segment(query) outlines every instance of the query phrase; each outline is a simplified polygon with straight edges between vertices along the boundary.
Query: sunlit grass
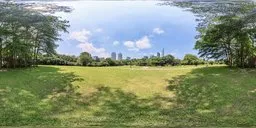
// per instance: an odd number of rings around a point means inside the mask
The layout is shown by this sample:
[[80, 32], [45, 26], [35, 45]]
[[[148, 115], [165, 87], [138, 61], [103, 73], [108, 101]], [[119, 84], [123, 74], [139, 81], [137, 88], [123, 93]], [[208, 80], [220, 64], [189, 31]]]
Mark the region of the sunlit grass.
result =
[[86, 92], [86, 90], [92, 90], [96, 87], [102, 87], [102, 86], [121, 89], [122, 91], [129, 92], [133, 93], [143, 98], [155, 96], [153, 95], [158, 94], [163, 94], [170, 95], [170, 91], [165, 88], [168, 86], [168, 80], [176, 76], [188, 74], [192, 69], [199, 68], [194, 66], [176, 67], [177, 68], [169, 67], [163, 67], [165, 68], [157, 67], [134, 67], [130, 68], [131, 67], [127, 66], [122, 67], [100, 67], [102, 68], [96, 67], [72, 67], [74, 68], [66, 67], [59, 67], [62, 72], [74, 72], [74, 74], [85, 80], [79, 81], [74, 82], [74, 84], [80, 87], [80, 93]]
[[120, 127], [131, 126], [145, 127], [149, 126], [156, 127], [164, 127], [175, 126], [179, 127], [192, 126], [227, 126], [231, 127], [240, 126], [256, 126], [256, 108], [256, 91], [256, 70], [252, 69], [230, 69], [224, 66], [213, 66], [209, 67], [203, 66], [155, 67], [103, 67], [99, 68], [93, 67], [42, 66], [37, 68], [9, 70], [0, 72], [0, 126], [65, 126], [69, 127], [84, 126], [112, 127], [116, 126]]

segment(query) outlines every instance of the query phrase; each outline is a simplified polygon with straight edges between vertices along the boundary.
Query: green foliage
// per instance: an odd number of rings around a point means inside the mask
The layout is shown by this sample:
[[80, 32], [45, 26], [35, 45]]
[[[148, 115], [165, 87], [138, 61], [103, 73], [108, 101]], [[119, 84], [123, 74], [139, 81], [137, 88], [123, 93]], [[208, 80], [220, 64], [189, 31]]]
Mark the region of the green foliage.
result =
[[182, 59], [182, 64], [185, 65], [198, 65], [200, 60], [199, 59], [198, 57], [192, 54], [186, 54], [184, 57], [183, 61]]
[[66, 65], [73, 66], [78, 65], [77, 62], [78, 59], [76, 58], [78, 57], [66, 55], [42, 55], [44, 56], [40, 56], [38, 62], [38, 64], [43, 65]]
[[173, 66], [177, 65], [181, 65], [182, 61], [179, 59], [174, 59], [173, 64]]
[[0, 65], [8, 68], [22, 67], [26, 67], [37, 64], [38, 55], [45, 53], [55, 53], [55, 49], [57, 45], [55, 41], [59, 40], [59, 32], [62, 31], [66, 32], [67, 24], [68, 22], [64, 20], [61, 20], [57, 17], [50, 15], [44, 15], [38, 12], [28, 10], [17, 4], [6, 3], [0, 2], [0, 39], [1, 37], [0, 46], [0, 63], [5, 65]]
[[79, 57], [78, 62], [80, 65], [87, 66], [92, 62], [92, 58], [90, 53], [86, 52], [82, 52]]
[[73, 55], [67, 55], [61, 54], [57, 54], [57, 57], [69, 62], [77, 62], [77, 57]]
[[106, 64], [107, 62], [109, 66], [116, 66], [116, 62], [110, 58], [108, 58], [104, 61], [106, 61]]
[[[174, 56], [170, 55], [169, 55], [162, 57], [154, 57], [147, 59], [143, 58], [141, 59], [123, 60], [113, 60], [110, 58], [95, 60], [92, 59], [90, 54], [88, 53], [82, 53], [79, 58], [79, 60], [78, 60], [80, 65], [87, 66], [97, 67], [112, 66], [121, 66], [128, 65], [145, 66], [159, 66], [178, 65], [182, 62], [181, 61], [177, 59], [176, 60]], [[83, 64], [80, 60], [81, 60], [80, 57], [84, 57], [81, 59], [84, 60], [85, 63]]]
[[162, 65], [176, 65], [173, 63], [178, 63], [178, 61], [175, 62], [175, 57], [171, 55], [167, 55], [167, 56], [162, 57]]
[[163, 57], [153, 57], [146, 59], [147, 58], [138, 59], [134, 59], [129, 62], [130, 64], [140, 66], [163, 66], [174, 65], [178, 65], [177, 63], [180, 61], [176, 61], [175, 63], [175, 57], [171, 55], [167, 55]]
[[[195, 47], [199, 52], [200, 57], [203, 57], [209, 59], [221, 60], [225, 60], [229, 66], [244, 67], [256, 67], [256, 49], [255, 45], [256, 29], [256, 16], [255, 9], [256, 5], [255, 2], [242, 0], [240, 1], [221, 1], [209, 2], [187, 2], [181, 1], [170, 3], [173, 5], [185, 8], [190, 11], [196, 14], [198, 17], [197, 21], [199, 21], [197, 29], [200, 35], [196, 36], [197, 40]], [[165, 4], [170, 4], [168, 2]]]
[[246, 14], [243, 16], [224, 16], [220, 17], [217, 24], [209, 26], [204, 34], [197, 43], [196, 45], [196, 49], [199, 49], [199, 54], [203, 57], [218, 59], [226, 59], [228, 63], [228, 65], [232, 66], [245, 67], [253, 67], [255, 66], [255, 62], [251, 63], [251, 60], [254, 60], [256, 51], [255, 45], [254, 38], [256, 34], [256, 27], [254, 23], [256, 20], [256, 15], [254, 14]]
[[[145, 58], [140, 59], [122, 60], [113, 60], [110, 58], [103, 58], [95, 60], [93, 59], [92, 58], [90, 54], [86, 52], [84, 52], [77, 58], [74, 56], [60, 55], [47, 57], [42, 57], [44, 58], [40, 60], [40, 64], [45, 65], [45, 64], [48, 65], [78, 65], [94, 67], [116, 66], [123, 66], [128, 65], [133, 66], [131, 65], [140, 66], [167, 66], [186, 65], [198, 65], [207, 63], [207, 62], [202, 60], [191, 54], [187, 54], [185, 57], [185, 59], [181, 61], [180, 59], [175, 59], [175, 57], [171, 55], [167, 55], [163, 57], [152, 57], [147, 59]], [[77, 64], [73, 63], [75, 62], [79, 62]]]

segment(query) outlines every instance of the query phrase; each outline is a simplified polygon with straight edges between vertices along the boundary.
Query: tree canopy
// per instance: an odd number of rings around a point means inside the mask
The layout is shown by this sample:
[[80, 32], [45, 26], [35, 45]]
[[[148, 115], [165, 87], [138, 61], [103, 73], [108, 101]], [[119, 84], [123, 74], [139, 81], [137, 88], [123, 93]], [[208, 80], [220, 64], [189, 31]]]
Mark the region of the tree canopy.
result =
[[60, 40], [59, 35], [60, 32], [67, 32], [67, 27], [69, 27], [68, 21], [62, 20], [58, 17], [50, 15], [45, 15], [39, 12], [29, 10], [22, 7], [17, 4], [7, 3], [0, 3], [0, 39], [1, 37], [0, 44], [0, 59], [1, 67], [25, 67], [37, 64], [38, 55], [47, 53], [50, 54], [56, 54], [55, 49], [57, 46], [56, 41]]
[[242, 0], [238, 1], [221, 0], [219, 1], [185, 1], [167, 2], [163, 5], [174, 5], [185, 9], [194, 13], [197, 17], [198, 25], [196, 29], [200, 33], [196, 37], [197, 41], [195, 47], [199, 52], [200, 57], [205, 57], [203, 58], [210, 59], [225, 60], [229, 66], [246, 67], [255, 67], [256, 57], [255, 39], [256, 31], [256, 13], [255, 9], [256, 5], [255, 2]]
[[79, 57], [78, 61], [80, 65], [86, 66], [90, 63], [92, 62], [92, 58], [90, 53], [86, 52], [82, 52]]
[[187, 54], [184, 56], [183, 63], [188, 65], [192, 65], [196, 64], [196, 66], [199, 62], [199, 58], [196, 56], [192, 54]]

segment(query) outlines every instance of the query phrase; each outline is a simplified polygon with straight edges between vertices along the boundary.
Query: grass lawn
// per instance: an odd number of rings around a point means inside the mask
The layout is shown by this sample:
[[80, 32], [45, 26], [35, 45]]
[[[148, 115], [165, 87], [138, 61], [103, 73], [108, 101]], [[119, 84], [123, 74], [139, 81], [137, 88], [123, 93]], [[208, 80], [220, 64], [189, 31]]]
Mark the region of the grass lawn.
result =
[[38, 68], [7, 70], [9, 71], [0, 71], [0, 126], [58, 126], [77, 127], [82, 126], [93, 127], [124, 127], [128, 126], [135, 127], [157, 127], [214, 126], [227, 126], [231, 127], [240, 126], [256, 126], [256, 70], [252, 69], [232, 69], [222, 66], [217, 66], [207, 67], [203, 66], [167, 67], [162, 68], [158, 67], [103, 67], [99, 68], [89, 67], [46, 66], [45, 66], [39, 66]]

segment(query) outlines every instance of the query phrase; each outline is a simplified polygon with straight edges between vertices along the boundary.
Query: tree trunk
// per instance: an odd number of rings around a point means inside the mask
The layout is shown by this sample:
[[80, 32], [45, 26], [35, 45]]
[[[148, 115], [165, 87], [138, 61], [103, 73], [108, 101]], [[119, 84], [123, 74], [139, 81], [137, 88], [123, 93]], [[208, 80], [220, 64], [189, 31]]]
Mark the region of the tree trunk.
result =
[[13, 68], [16, 68], [16, 61], [17, 57], [16, 59], [16, 53], [14, 53], [12, 60], [13, 58]]
[[240, 62], [241, 68], [244, 68], [244, 44], [241, 40], [241, 45], [240, 54], [241, 52], [240, 57]]
[[35, 61], [36, 62], [36, 66], [38, 66], [38, 62], [37, 64], [39, 51], [39, 45], [37, 48]]
[[234, 66], [233, 65], [233, 56], [230, 42], [228, 45], [228, 52], [227, 50], [228, 56], [228, 62], [230, 67]]
[[34, 41], [34, 45], [33, 58], [33, 66], [34, 66], [38, 65], [36, 64], [37, 62], [36, 63], [37, 59], [36, 61], [37, 57], [37, 53], [38, 43], [38, 33], [37, 33]]
[[34, 66], [38, 66], [37, 59], [38, 61], [39, 48], [40, 44], [39, 43], [35, 46], [34, 53]]
[[36, 66], [36, 59], [35, 61], [36, 57], [36, 47], [34, 47], [34, 50], [33, 55], [34, 53], [33, 58], [33, 66]]

